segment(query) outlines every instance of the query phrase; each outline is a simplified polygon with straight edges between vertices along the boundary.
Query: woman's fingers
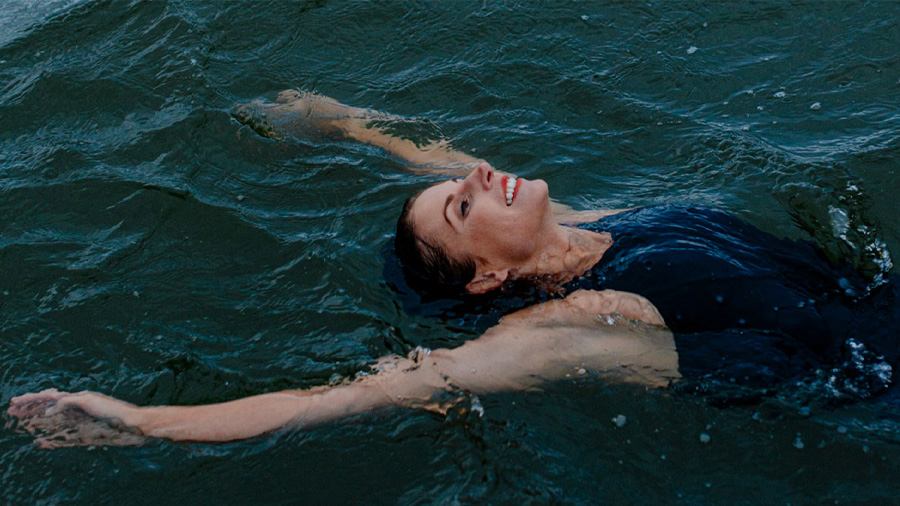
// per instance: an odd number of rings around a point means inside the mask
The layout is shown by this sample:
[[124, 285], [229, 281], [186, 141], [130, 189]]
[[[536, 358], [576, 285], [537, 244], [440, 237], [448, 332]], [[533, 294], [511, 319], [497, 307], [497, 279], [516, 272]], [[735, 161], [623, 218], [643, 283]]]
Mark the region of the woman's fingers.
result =
[[43, 393], [28, 394], [11, 399], [7, 413], [11, 416], [18, 418], [22, 418], [43, 415], [48, 408], [55, 403], [58, 397], [55, 393], [51, 395], [43, 395]]
[[10, 427], [14, 424], [18, 429], [34, 435], [37, 446], [43, 449], [96, 444], [107, 445], [133, 445], [140, 444], [145, 440], [142, 436], [116, 426], [103, 418], [107, 411], [114, 411], [118, 403], [109, 404], [111, 400], [101, 395], [88, 392], [68, 393], [50, 389], [42, 392], [26, 394], [12, 398], [7, 412], [16, 422], [10, 421]]
[[31, 428], [39, 425], [72, 408], [82, 408], [81, 399], [84, 399], [85, 392], [73, 393], [63, 392], [52, 388], [38, 393], [30, 393], [14, 397], [10, 400], [10, 404], [6, 414], [19, 420], [19, 425], [31, 432]]
[[68, 394], [67, 392], [62, 392], [55, 389], [48, 389], [35, 393], [29, 393], [14, 397], [10, 401], [11, 404], [27, 403], [36, 401], [37, 400], [54, 400]]

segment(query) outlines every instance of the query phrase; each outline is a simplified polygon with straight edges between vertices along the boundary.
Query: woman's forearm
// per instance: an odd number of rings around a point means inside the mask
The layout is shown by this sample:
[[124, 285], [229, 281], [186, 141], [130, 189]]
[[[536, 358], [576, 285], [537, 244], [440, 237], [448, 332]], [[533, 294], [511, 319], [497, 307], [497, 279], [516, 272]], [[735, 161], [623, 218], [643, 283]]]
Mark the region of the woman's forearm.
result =
[[390, 127], [397, 123], [408, 122], [408, 119], [372, 110], [348, 106], [328, 97], [295, 90], [282, 91], [275, 102], [255, 101], [235, 108], [233, 114], [236, 119], [252, 128], [263, 136], [279, 139], [290, 133], [304, 138], [313, 135], [322, 135], [348, 138], [380, 148], [409, 165], [412, 169], [463, 177], [483, 160], [452, 148], [446, 139], [431, 140], [421, 143], [390, 133]]
[[136, 407], [130, 415], [122, 420], [125, 425], [138, 429], [143, 435], [177, 441], [227, 441], [251, 438], [290, 425], [293, 421], [302, 419], [309, 407], [310, 397], [299, 396], [291, 392], [281, 392], [250, 397], [224, 403], [199, 406], [162, 406]]
[[254, 396], [218, 404], [198, 406], [165, 406], [136, 408], [131, 418], [122, 421], [127, 425], [133, 426], [146, 436], [177, 441], [230, 441], [250, 438], [284, 428], [308, 427], [394, 405], [417, 407], [433, 393], [430, 389], [416, 389], [413, 395], [398, 381], [391, 381], [387, 378], [379, 378], [378, 382], [363, 380], [331, 388], [308, 391], [286, 391]]

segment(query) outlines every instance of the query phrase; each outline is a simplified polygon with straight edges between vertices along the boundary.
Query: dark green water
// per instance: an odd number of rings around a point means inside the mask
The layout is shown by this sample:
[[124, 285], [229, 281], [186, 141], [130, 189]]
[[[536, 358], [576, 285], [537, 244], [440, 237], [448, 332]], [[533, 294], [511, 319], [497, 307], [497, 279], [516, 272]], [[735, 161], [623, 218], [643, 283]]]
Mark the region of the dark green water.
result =
[[[554, 197], [579, 208], [617, 208], [678, 201], [719, 206], [778, 236], [814, 239], [834, 258], [849, 260], [875, 277], [891, 271], [890, 252], [900, 251], [900, 216], [894, 199], [900, 190], [900, 8], [896, 2], [545, 2], [137, 2], [5, 0], [0, 18], [0, 405], [19, 393], [51, 387], [99, 390], [142, 404], [213, 402], [286, 388], [306, 388], [351, 375], [379, 355], [458, 344], [473, 336], [438, 319], [405, 315], [382, 277], [382, 252], [404, 198], [427, 183], [372, 147], [337, 142], [271, 141], [238, 124], [228, 115], [232, 105], [289, 87], [314, 90], [348, 103], [420, 118], [423, 132], [436, 126], [458, 146], [514, 173], [547, 179]], [[36, 450], [27, 435], [0, 429], [0, 503], [252, 503], [265, 504], [324, 503], [879, 504], [900, 503], [900, 410], [891, 402], [834, 403], [801, 392], [745, 407], [715, 407], [703, 396], [669, 394], [584, 381], [552, 385], [544, 392], [483, 397], [483, 419], [394, 411], [297, 432], [220, 445], [158, 443], [140, 448]], [[611, 420], [621, 413], [628, 422], [619, 428]]]

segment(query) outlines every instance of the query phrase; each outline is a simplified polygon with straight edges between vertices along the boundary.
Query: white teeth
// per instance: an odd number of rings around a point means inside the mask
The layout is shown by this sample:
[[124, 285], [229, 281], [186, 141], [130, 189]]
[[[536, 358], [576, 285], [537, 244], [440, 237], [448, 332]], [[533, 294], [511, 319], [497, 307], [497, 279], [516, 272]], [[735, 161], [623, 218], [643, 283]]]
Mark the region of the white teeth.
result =
[[515, 177], [508, 177], [506, 186], [505, 190], [506, 202], [508, 206], [512, 204], [512, 201], [517, 180]]

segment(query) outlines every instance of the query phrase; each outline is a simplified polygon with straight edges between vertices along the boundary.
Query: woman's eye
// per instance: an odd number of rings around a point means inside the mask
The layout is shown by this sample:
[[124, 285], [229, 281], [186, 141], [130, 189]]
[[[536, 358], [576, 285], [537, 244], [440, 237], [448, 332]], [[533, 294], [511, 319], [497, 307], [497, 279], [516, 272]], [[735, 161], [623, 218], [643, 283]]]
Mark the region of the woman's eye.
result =
[[460, 205], [460, 208], [462, 216], [464, 217], [466, 216], [470, 206], [468, 201], [467, 200], [463, 200]]

